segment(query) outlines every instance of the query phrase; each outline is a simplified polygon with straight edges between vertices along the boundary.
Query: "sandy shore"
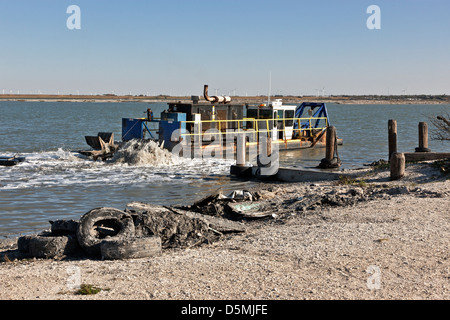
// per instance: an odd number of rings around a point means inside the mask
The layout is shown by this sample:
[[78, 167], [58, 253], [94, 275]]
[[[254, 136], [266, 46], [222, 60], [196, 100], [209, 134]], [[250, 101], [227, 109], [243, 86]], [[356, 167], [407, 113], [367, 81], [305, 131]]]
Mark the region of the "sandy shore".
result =
[[[272, 300], [333, 299], [449, 299], [450, 195], [450, 181], [437, 170], [426, 164], [408, 165], [406, 178], [391, 183], [388, 171], [366, 169], [363, 183], [339, 184], [332, 182], [285, 184], [272, 184], [261, 190], [262, 199], [272, 204], [276, 217], [249, 222], [246, 233], [227, 235], [217, 242], [189, 249], [167, 249], [158, 257], [129, 260], [107, 261], [84, 259], [72, 260], [34, 259], [5, 261], [0, 263], [0, 299], [55, 300], [63, 299], [112, 300], [126, 299], [189, 300], [209, 299]], [[296, 200], [321, 193], [327, 199], [343, 200], [335, 203], [331, 201], [298, 210]], [[95, 295], [75, 295], [75, 288], [79, 282], [103, 289]], [[14, 249], [15, 243], [3, 243], [0, 252]]]

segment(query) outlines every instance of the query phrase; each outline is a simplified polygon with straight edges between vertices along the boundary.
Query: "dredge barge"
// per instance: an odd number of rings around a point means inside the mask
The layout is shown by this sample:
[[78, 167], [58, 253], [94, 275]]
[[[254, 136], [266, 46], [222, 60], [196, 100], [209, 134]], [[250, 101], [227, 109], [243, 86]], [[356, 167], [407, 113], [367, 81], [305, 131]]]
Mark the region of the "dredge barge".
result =
[[[300, 105], [284, 105], [280, 99], [256, 105], [233, 103], [230, 97], [222, 96], [208, 96], [208, 85], [204, 85], [203, 99], [198, 96], [192, 96], [190, 102], [168, 103], [168, 109], [161, 112], [160, 118], [154, 118], [150, 110], [146, 118], [122, 118], [122, 143], [135, 139], [149, 139], [160, 143], [164, 148], [176, 153], [185, 157], [195, 157], [214, 154], [215, 157], [232, 155], [234, 157], [236, 150], [236, 141], [238, 136], [244, 134], [247, 147], [260, 149], [262, 141], [278, 146], [278, 150], [325, 147], [326, 141], [326, 130], [330, 125], [327, 109], [325, 103], [309, 103], [305, 102]], [[103, 139], [104, 133], [99, 133], [98, 138], [92, 137], [86, 137], [86, 142], [97, 150], [83, 153], [104, 159], [112, 155], [111, 150], [115, 150], [121, 146], [116, 146], [109, 136]], [[342, 139], [337, 139], [337, 144], [343, 144]]]

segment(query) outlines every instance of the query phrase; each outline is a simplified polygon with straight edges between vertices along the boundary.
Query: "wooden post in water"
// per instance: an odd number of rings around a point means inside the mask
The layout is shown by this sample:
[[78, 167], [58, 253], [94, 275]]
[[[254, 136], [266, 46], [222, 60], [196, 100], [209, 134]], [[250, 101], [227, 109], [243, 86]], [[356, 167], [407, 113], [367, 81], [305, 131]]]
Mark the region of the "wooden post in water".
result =
[[417, 152], [431, 152], [431, 151], [428, 147], [428, 126], [426, 122], [420, 122], [418, 127], [419, 139], [419, 147], [414, 149]]
[[393, 180], [398, 180], [402, 178], [405, 174], [405, 156], [403, 153], [399, 153], [395, 152], [396, 153], [393, 153], [390, 159], [390, 179]]
[[335, 146], [336, 138], [336, 129], [334, 126], [330, 126], [327, 128], [326, 137], [326, 147], [325, 158], [326, 160], [331, 162], [334, 158], [335, 151], [336, 145]]
[[324, 169], [328, 169], [337, 168], [341, 165], [341, 161], [337, 155], [337, 142], [336, 144], [337, 139], [336, 128], [333, 126], [328, 126], [326, 132], [326, 143], [325, 158], [321, 160], [321, 162], [318, 167]]
[[389, 120], [388, 123], [388, 135], [389, 149], [388, 160], [390, 161], [393, 154], [397, 152], [397, 121], [395, 120]]

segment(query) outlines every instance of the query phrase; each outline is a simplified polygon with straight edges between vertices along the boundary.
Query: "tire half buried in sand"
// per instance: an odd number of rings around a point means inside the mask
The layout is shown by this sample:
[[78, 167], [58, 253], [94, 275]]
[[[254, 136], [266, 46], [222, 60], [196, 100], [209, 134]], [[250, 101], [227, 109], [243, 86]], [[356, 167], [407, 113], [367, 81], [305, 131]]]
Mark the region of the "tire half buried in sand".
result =
[[59, 258], [76, 253], [79, 247], [76, 237], [72, 235], [54, 236], [51, 234], [44, 233], [36, 236], [23, 236], [18, 239], [18, 250], [22, 253], [28, 256], [38, 258]]
[[130, 238], [115, 240], [105, 240], [100, 244], [101, 252], [101, 258], [105, 260], [130, 259], [145, 258], [159, 255], [162, 251], [161, 244], [161, 238], [157, 236], [148, 236], [144, 237], [140, 237]]

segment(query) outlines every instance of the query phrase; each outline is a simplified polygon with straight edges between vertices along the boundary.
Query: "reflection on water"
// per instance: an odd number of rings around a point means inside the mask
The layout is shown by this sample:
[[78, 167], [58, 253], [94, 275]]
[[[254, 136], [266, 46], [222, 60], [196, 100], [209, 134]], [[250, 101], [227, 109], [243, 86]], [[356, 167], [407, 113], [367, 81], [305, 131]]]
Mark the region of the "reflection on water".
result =
[[307, 149], [291, 150], [286, 150], [280, 151], [280, 166], [287, 167], [304, 167], [302, 168], [311, 167], [315, 167], [319, 164], [321, 159], [325, 157], [325, 148], [318, 147], [320, 148]]

